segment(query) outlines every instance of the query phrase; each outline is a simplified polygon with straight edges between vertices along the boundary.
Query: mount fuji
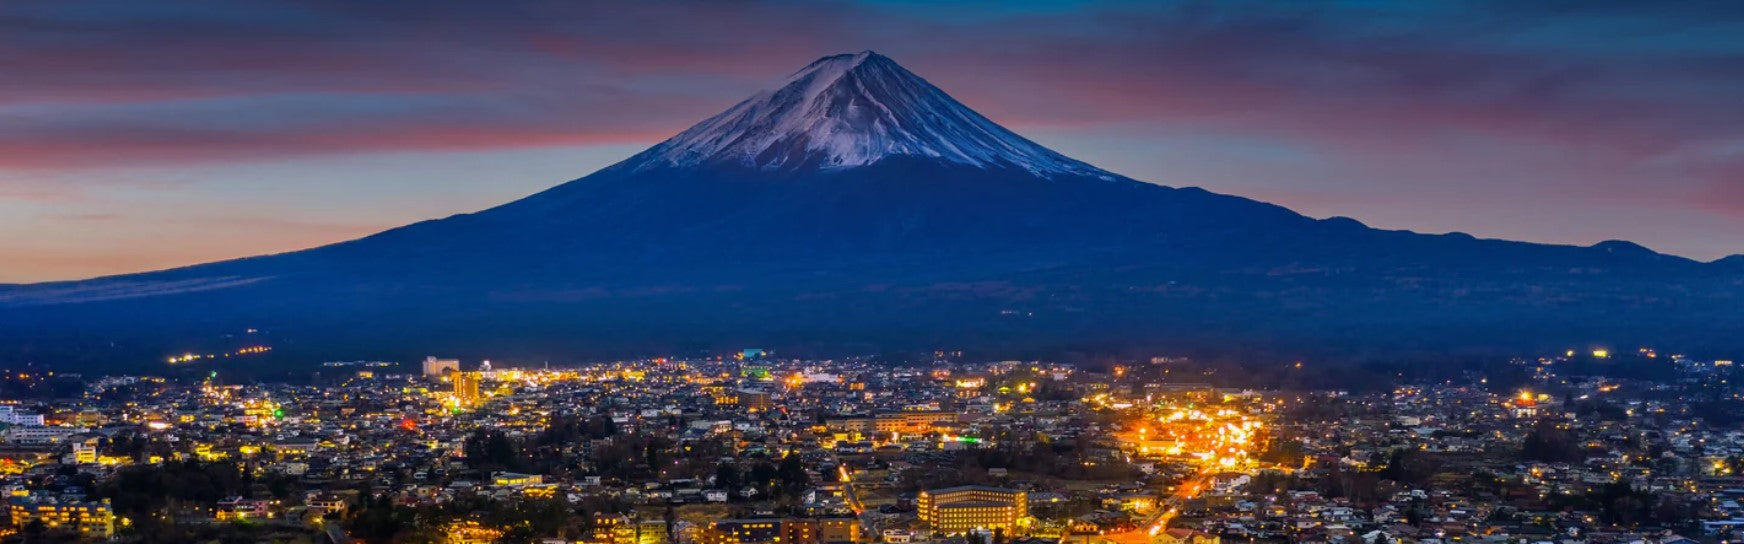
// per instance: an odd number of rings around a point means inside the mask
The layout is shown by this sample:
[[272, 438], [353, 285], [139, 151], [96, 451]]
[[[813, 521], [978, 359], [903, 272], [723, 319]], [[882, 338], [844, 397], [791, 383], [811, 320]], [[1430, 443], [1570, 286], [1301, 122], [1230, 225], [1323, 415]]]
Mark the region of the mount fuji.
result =
[[1744, 349], [1744, 272], [1733, 263], [1700, 263], [1617, 241], [1581, 248], [1374, 229], [1348, 218], [1317, 219], [1246, 198], [1136, 181], [1051, 151], [989, 120], [884, 56], [863, 52], [821, 58], [766, 90], [618, 164], [500, 207], [400, 227], [364, 238], [302, 251], [75, 282], [0, 287], [0, 361], [124, 366], [154, 362], [196, 340], [250, 327], [274, 331], [276, 356], [292, 359], [419, 356], [425, 352], [555, 360], [761, 346], [804, 354], [957, 347], [992, 354], [1222, 352], [1281, 357], [1387, 357], [1456, 352], [1512, 353], [1602, 343], [1621, 347], [1636, 343], [1718, 350]]

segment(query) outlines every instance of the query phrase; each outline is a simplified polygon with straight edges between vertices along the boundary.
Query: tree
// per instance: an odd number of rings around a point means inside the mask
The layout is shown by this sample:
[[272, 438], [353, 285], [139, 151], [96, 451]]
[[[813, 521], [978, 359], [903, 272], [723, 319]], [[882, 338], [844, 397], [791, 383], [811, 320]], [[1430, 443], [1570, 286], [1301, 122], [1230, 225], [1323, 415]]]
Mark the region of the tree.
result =
[[498, 470], [521, 471], [525, 470], [525, 460], [520, 453], [521, 446], [504, 433], [493, 429], [481, 429], [468, 436], [463, 445], [467, 466], [480, 470]]
[[1525, 439], [1522, 448], [1522, 458], [1544, 462], [1566, 462], [1578, 460], [1580, 454], [1578, 449], [1566, 432], [1558, 428], [1554, 422], [1546, 420], [1538, 423]]
[[1422, 525], [1426, 518], [1426, 512], [1422, 499], [1414, 499], [1405, 513], [1407, 523], [1415, 527]]
[[783, 494], [796, 497], [805, 491], [810, 485], [810, 479], [798, 455], [788, 455], [781, 460], [776, 472], [779, 483], [780, 490]]
[[721, 463], [716, 467], [715, 481], [715, 485], [724, 489], [733, 490], [740, 488], [743, 484], [743, 477], [737, 467], [731, 463]]

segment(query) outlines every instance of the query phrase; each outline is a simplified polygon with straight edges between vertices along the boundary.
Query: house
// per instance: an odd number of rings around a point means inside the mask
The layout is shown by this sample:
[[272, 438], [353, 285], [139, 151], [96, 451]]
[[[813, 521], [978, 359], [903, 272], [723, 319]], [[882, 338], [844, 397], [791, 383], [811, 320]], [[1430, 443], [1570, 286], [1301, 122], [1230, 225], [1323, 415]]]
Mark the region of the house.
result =
[[1174, 528], [1161, 532], [1153, 537], [1153, 544], [1220, 544], [1220, 539], [1217, 535], [1179, 528]]
[[251, 519], [268, 519], [274, 517], [269, 501], [256, 499], [245, 499], [241, 497], [231, 497], [218, 502], [217, 507], [214, 512], [214, 518], [218, 521], [235, 521]]

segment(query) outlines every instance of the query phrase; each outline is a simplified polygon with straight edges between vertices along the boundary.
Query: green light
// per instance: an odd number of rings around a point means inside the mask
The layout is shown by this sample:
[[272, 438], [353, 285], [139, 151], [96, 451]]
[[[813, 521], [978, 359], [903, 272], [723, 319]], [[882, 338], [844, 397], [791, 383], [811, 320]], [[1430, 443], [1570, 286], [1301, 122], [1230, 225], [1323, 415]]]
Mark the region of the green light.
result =
[[280, 408], [275, 408], [273, 412], [273, 416], [278, 419], [282, 419], [284, 416], [284, 411]]
[[977, 437], [959, 437], [958, 442], [974, 444], [980, 443], [981, 440]]

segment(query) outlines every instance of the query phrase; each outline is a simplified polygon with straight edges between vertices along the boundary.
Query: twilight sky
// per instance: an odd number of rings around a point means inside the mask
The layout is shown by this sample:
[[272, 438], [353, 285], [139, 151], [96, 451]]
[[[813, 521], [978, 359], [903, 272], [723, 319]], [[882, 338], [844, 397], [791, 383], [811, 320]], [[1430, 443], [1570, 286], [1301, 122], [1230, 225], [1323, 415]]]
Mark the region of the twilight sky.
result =
[[1705, 260], [1744, 251], [1744, 3], [1685, 0], [1134, 2], [728, 1], [683, 2], [223, 0], [181, 2], [10, 0], [0, 13], [0, 283], [74, 279], [311, 247], [427, 218], [482, 209], [590, 173], [728, 107], [822, 55], [871, 49], [887, 55], [987, 116], [1061, 152], [1137, 179], [1254, 197], [1316, 216], [1348, 215], [1375, 226], [1582, 245], [1609, 239], [1631, 239], [1655, 249]]

